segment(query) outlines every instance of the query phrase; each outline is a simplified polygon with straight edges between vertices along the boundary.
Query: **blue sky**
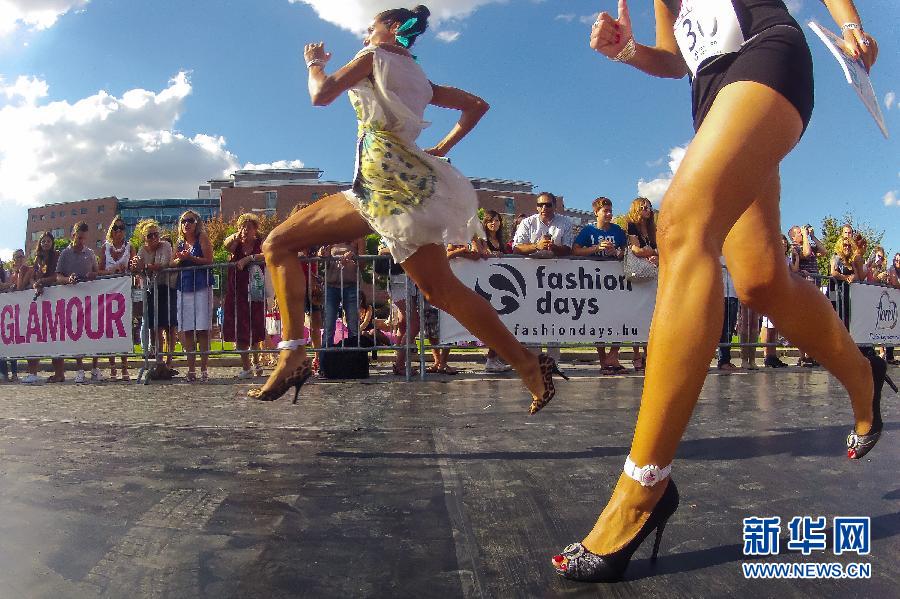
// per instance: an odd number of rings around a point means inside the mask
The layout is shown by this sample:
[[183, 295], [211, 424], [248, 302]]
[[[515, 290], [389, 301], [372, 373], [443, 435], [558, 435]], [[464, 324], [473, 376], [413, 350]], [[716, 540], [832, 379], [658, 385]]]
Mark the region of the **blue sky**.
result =
[[[22, 243], [27, 205], [94, 197], [193, 197], [198, 184], [241, 166], [300, 165], [323, 168], [327, 179], [346, 180], [352, 176], [355, 124], [348, 103], [342, 99], [325, 109], [310, 106], [301, 56], [303, 43], [323, 40], [334, 55], [332, 69], [350, 59], [360, 46], [359, 32], [371, 14], [394, 3], [381, 0], [0, 0], [0, 205], [7, 216], [0, 238], [4, 254]], [[430, 6], [438, 19], [414, 50], [433, 81], [465, 88], [486, 98], [493, 108], [478, 128], [452, 154], [455, 164], [469, 176], [527, 180], [566, 197], [568, 206], [586, 209], [597, 194], [611, 197], [621, 213], [640, 190], [654, 197], [662, 193], [682, 148], [692, 139], [688, 82], [653, 79], [594, 54], [587, 45], [590, 24], [598, 10], [616, 11], [614, 0], [435, 0]], [[859, 2], [867, 29], [880, 41], [881, 53], [873, 78], [892, 139], [884, 140], [823, 45], [809, 32], [817, 82], [816, 112], [802, 143], [783, 164], [783, 225], [820, 222], [824, 215], [849, 212], [885, 231], [888, 251], [900, 251], [900, 104], [900, 55], [896, 48], [900, 10], [896, 0]], [[630, 3], [638, 42], [653, 42], [652, 1]], [[434, 109], [427, 116], [435, 124], [420, 139], [425, 147], [440, 138], [455, 121], [455, 113]], [[831, 26], [830, 17], [818, 0], [788, 2], [802, 23], [812, 17]]]

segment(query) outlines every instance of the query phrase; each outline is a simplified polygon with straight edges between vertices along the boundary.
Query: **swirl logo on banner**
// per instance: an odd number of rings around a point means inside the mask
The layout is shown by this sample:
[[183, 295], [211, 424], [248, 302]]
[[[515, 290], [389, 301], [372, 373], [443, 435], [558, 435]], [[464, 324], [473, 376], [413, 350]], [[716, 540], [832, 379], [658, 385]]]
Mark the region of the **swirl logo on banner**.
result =
[[498, 269], [507, 271], [507, 274], [499, 272], [490, 275], [487, 279], [489, 292], [482, 287], [480, 278], [476, 278], [474, 290], [488, 301], [501, 316], [513, 313], [521, 307], [521, 302], [527, 297], [527, 285], [524, 277], [516, 268], [509, 264], [498, 262], [490, 265]]

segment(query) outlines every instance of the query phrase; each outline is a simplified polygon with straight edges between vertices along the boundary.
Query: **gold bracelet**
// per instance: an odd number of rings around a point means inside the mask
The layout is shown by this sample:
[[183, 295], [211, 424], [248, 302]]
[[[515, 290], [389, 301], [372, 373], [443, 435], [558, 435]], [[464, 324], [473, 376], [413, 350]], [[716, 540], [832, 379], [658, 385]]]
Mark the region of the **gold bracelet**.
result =
[[623, 49], [613, 58], [614, 61], [627, 63], [631, 61], [634, 57], [636, 53], [636, 45], [633, 37], [631, 37]]

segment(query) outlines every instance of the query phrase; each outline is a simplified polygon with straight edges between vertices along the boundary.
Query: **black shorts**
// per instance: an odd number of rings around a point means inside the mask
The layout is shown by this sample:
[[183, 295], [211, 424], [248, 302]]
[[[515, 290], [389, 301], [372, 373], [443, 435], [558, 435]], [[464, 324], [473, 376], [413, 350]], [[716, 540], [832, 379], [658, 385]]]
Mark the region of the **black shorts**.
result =
[[701, 68], [692, 85], [692, 103], [695, 131], [699, 130], [719, 91], [730, 83], [741, 81], [754, 81], [767, 86], [784, 96], [799, 112], [805, 132], [811, 118], [814, 102], [813, 65], [810, 51], [803, 32], [792, 26], [778, 25], [765, 30], [752, 39], [737, 53], [724, 56]]
[[[147, 325], [150, 330], [172, 328], [177, 327], [177, 290], [160, 284], [159, 286], [152, 289], [147, 289], [146, 296], [148, 321]], [[157, 293], [159, 298], [158, 302], [156, 301]]]

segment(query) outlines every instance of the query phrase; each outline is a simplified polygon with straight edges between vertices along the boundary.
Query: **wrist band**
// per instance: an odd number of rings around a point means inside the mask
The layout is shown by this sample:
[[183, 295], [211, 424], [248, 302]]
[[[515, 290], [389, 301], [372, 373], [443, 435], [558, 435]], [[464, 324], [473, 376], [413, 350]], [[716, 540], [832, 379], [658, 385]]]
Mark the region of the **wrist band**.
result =
[[861, 24], [852, 22], [846, 22], [841, 27], [841, 32], [848, 30], [856, 30], [863, 31]]
[[311, 68], [313, 66], [324, 66], [326, 63], [326, 61], [322, 59], [318, 58], [310, 60], [306, 62], [306, 64], [307, 69]]
[[613, 58], [614, 61], [627, 63], [635, 56], [636, 52], [636, 47], [635, 42], [633, 37], [631, 37], [623, 49]]

